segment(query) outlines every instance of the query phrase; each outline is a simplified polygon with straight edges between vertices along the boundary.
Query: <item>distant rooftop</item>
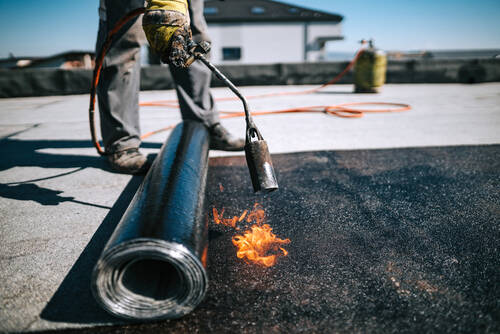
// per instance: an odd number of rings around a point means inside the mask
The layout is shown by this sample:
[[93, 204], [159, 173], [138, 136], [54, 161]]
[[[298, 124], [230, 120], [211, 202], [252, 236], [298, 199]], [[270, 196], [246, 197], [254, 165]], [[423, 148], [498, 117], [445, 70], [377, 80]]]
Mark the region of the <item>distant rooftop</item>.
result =
[[456, 59], [485, 59], [500, 58], [500, 49], [476, 49], [462, 50], [456, 49], [458, 50], [426, 50], [404, 51], [388, 51], [389, 60], [400, 60], [423, 59], [449, 59], [447, 60]]
[[209, 0], [205, 2], [205, 9], [204, 13], [208, 23], [231, 23], [254, 22], [341, 22], [344, 16], [336, 14], [306, 8], [269, 0]]
[[17, 68], [50, 67], [73, 68], [89, 68], [93, 67], [93, 60], [95, 56], [93, 51], [88, 51], [72, 50], [45, 57], [21, 57], [12, 55], [8, 58], [0, 59], [0, 68]]

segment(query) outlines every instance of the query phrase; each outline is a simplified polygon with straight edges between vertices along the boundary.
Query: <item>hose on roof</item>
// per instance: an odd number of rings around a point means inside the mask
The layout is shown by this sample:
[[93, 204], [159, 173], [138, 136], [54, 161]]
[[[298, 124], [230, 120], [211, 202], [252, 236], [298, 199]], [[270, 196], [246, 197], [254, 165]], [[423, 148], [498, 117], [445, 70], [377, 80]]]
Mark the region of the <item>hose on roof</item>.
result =
[[[284, 109], [255, 111], [251, 112], [251, 116], [258, 116], [278, 114], [313, 112], [319, 112], [334, 116], [345, 118], [358, 118], [362, 117], [367, 113], [378, 113], [399, 112], [411, 110], [411, 106], [403, 103], [381, 102], [353, 102], [330, 105], [308, 106], [296, 107]], [[90, 96], [89, 119], [91, 135], [93, 144], [99, 155], [106, 155], [97, 138], [95, 123], [95, 105], [96, 89], [98, 84], [104, 58], [110, 47], [114, 36], [127, 22], [143, 13], [146, 8], [140, 8], [130, 12], [121, 19], [119, 21], [108, 34], [106, 41], [98, 54], [94, 70]], [[323, 89], [336, 83], [351, 70], [365, 49], [364, 42], [361, 47], [342, 72], [326, 83], [312, 89], [290, 92], [281, 92], [246, 96], [247, 99], [252, 99], [313, 94], [318, 92]], [[171, 100], [166, 100], [143, 102], [139, 106], [148, 107], [158, 106], [176, 109], [180, 108], [176, 99]], [[220, 111], [222, 119], [238, 117], [244, 117], [246, 113], [239, 111]], [[154, 131], [146, 133], [141, 136], [143, 140], [151, 136], [175, 128], [175, 123]], [[218, 102], [238, 100], [238, 97], [227, 97], [214, 99]], [[376, 106], [376, 108], [366, 108], [366, 106]]]

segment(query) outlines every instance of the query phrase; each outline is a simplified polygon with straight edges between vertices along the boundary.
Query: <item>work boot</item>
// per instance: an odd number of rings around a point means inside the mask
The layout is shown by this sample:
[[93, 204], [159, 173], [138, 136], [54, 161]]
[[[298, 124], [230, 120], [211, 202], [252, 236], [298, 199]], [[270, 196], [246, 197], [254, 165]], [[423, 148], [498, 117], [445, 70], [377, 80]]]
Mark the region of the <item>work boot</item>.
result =
[[128, 174], [141, 175], [146, 173], [150, 167], [150, 163], [144, 155], [140, 153], [138, 148], [129, 148], [124, 150], [112, 153], [108, 156], [108, 160], [113, 170], [121, 173]]
[[223, 127], [220, 123], [218, 123], [209, 128], [210, 138], [210, 149], [214, 150], [233, 151], [243, 151], [245, 144], [245, 140], [241, 138], [237, 138], [231, 135], [227, 129]]

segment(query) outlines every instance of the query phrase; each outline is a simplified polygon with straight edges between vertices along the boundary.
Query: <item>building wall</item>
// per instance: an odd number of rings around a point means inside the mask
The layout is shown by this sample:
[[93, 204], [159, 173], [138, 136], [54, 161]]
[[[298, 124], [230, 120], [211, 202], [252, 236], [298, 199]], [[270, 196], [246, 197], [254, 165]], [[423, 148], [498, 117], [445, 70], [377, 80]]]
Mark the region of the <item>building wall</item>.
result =
[[[342, 34], [342, 25], [339, 23], [323, 23], [314, 22], [306, 24], [307, 34], [307, 48], [308, 52], [305, 61], [325, 61], [327, 58], [325, 46], [324, 42], [328, 40], [333, 41], [343, 39]], [[318, 42], [322, 40], [322, 43]]]
[[[209, 33], [212, 40], [212, 60], [217, 64], [252, 64], [275, 63], [284, 63], [301, 62], [305, 60], [305, 50], [306, 48], [305, 39], [307, 35], [308, 44], [312, 45], [317, 37], [340, 37], [341, 28], [339, 24], [328, 24], [304, 23], [298, 22], [296, 23], [262, 23], [220, 24], [209, 24]], [[241, 48], [241, 58], [238, 60], [224, 60], [223, 53], [223, 48]], [[313, 61], [318, 59], [313, 57], [307, 57], [307, 60]]]
[[308, 37], [309, 35], [308, 41], [309, 43], [314, 42], [316, 38], [327, 37], [333, 37], [342, 38], [342, 25], [339, 23], [326, 23], [312, 22], [308, 24]]
[[[294, 62], [302, 60], [304, 38], [303, 31], [303, 24], [299, 23], [266, 24], [260, 23], [256, 24], [252, 23], [247, 23], [243, 24], [209, 24], [209, 33], [212, 40], [212, 58], [217, 64], [260, 63], [289, 62]], [[226, 61], [223, 58], [222, 48], [233, 48], [236, 47], [241, 47], [241, 59]]]

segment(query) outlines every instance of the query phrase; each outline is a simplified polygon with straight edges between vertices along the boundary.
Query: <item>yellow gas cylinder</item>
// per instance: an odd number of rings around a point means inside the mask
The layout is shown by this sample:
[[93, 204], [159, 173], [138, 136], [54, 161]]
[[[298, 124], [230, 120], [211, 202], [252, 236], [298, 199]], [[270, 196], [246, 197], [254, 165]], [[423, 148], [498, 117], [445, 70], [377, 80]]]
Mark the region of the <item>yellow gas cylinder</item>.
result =
[[381, 50], [379, 50], [374, 47], [373, 40], [369, 40], [369, 47], [362, 52], [355, 64], [354, 69], [354, 75], [355, 93], [378, 93], [384, 84], [386, 79], [387, 63], [387, 55]]

